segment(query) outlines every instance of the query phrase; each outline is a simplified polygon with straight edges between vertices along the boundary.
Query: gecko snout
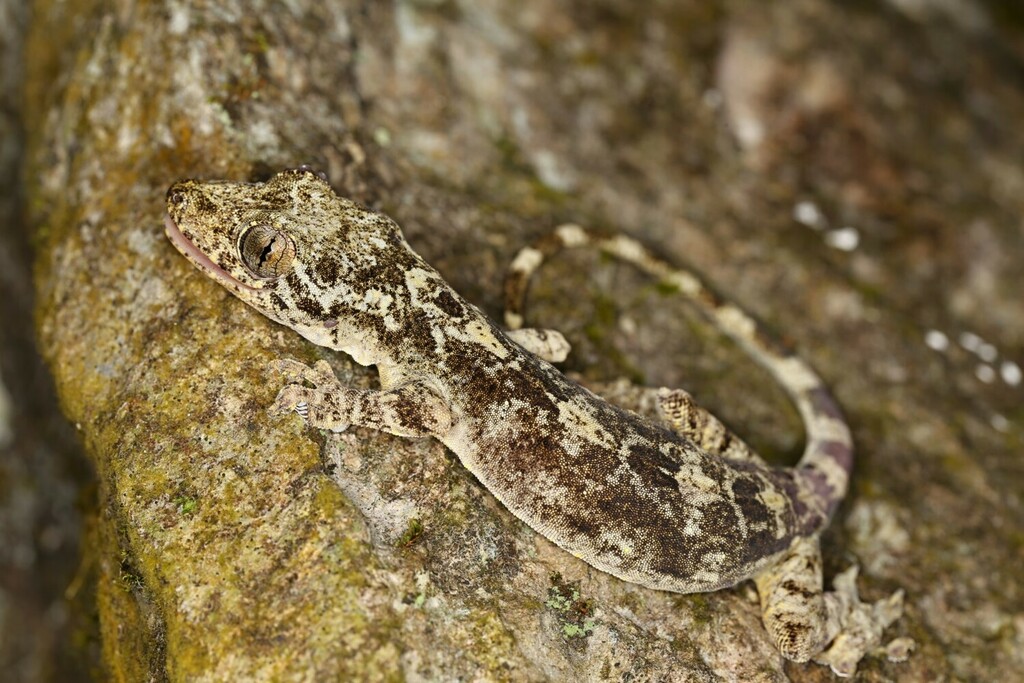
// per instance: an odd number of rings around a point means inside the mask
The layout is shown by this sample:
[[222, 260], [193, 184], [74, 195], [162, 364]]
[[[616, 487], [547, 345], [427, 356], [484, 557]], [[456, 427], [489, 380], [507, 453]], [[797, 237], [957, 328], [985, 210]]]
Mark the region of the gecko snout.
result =
[[182, 186], [185, 181], [177, 181], [170, 186], [166, 194], [166, 200], [169, 207], [180, 207], [186, 202], [186, 193]]

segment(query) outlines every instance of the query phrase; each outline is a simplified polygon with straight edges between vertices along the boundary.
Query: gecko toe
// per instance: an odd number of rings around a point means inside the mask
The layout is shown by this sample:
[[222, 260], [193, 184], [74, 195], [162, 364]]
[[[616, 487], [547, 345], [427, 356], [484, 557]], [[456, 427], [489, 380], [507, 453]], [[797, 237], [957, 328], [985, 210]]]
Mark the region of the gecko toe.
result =
[[271, 370], [284, 376], [285, 382], [296, 382], [302, 380], [308, 373], [312, 372], [308, 366], [296, 360], [288, 358], [272, 360], [269, 365]]

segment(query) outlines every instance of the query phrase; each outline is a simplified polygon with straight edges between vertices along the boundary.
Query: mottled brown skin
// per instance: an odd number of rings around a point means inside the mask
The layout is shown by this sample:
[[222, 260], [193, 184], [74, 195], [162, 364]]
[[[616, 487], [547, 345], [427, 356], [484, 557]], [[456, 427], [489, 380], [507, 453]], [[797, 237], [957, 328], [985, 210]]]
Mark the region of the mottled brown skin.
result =
[[[808, 451], [798, 469], [769, 467], [682, 392], [663, 392], [660, 403], [675, 432], [610, 404], [570, 380], [538, 355], [552, 355], [549, 335], [536, 331], [513, 333], [514, 340], [456, 292], [406, 242], [394, 221], [336, 196], [323, 176], [304, 168], [279, 173], [264, 184], [180, 181], [169, 188], [167, 232], [173, 243], [195, 265], [259, 311], [319, 344], [349, 353], [357, 362], [379, 368], [380, 391], [352, 390], [339, 384], [325, 362], [310, 368], [294, 361], [277, 362], [287, 382], [272, 408], [278, 413], [298, 412], [310, 425], [340, 431], [355, 423], [406, 436], [430, 435], [442, 441], [510, 511], [560, 546], [598, 568], [623, 579], [658, 589], [687, 592], [715, 590], [753, 577], [759, 581], [768, 627], [785, 656], [802, 661], [820, 653], [841, 629], [858, 600], [823, 596], [816, 538], [844, 491], [852, 459], [848, 433], [838, 414], [826, 415], [817, 406], [834, 404], [810, 369], [769, 352], [760, 357], [787, 385], [809, 423]], [[720, 306], [722, 328], [756, 347], [756, 335], [737, 309]], [[776, 582], [772, 566], [798, 566], [806, 570]], [[576, 247], [579, 234], [565, 230], [553, 240]], [[521, 261], [513, 267], [524, 289], [530, 270]], [[636, 256], [623, 246], [621, 257]]]

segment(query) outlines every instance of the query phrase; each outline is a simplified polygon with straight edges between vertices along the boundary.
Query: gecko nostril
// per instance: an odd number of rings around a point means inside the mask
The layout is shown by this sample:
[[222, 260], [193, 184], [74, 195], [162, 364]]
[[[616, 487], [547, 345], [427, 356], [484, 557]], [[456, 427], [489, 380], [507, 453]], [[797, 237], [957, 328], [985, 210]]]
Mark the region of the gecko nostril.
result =
[[167, 203], [174, 206], [180, 206], [184, 204], [186, 200], [186, 197], [184, 192], [177, 190], [172, 186], [167, 194]]

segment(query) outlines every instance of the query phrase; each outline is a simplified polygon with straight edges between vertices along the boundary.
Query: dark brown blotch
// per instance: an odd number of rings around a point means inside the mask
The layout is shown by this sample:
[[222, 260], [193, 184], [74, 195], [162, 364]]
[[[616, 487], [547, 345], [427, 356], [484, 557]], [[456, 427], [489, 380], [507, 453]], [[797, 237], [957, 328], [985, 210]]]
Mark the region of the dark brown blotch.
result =
[[781, 588], [792, 595], [798, 595], [807, 600], [814, 598], [817, 594], [817, 593], [802, 586], [791, 579], [785, 581], [781, 584]]
[[219, 213], [219, 206], [214, 202], [208, 198], [204, 192], [197, 192], [192, 194], [191, 198], [195, 211], [201, 215], [210, 216]]
[[780, 634], [780, 645], [788, 646], [792, 648], [804, 641], [809, 630], [809, 625], [794, 621], [786, 620], [782, 625]]
[[325, 317], [325, 311], [321, 304], [315, 300], [307, 297], [301, 297], [296, 300], [296, 306], [298, 309], [311, 316], [319, 319]]
[[339, 263], [333, 256], [327, 255], [322, 255], [317, 260], [315, 267], [315, 274], [317, 279], [321, 284], [328, 285], [336, 285], [339, 279]]
[[276, 293], [271, 293], [270, 298], [271, 304], [278, 310], [283, 311], [289, 309], [289, 305]]
[[420, 403], [404, 398], [395, 402], [394, 406], [400, 425], [407, 429], [421, 432], [425, 430], [422, 407]]
[[437, 307], [445, 313], [453, 318], [461, 318], [465, 313], [464, 307], [450, 291], [443, 290], [435, 297], [434, 302]]
[[674, 475], [681, 469], [679, 464], [656, 449], [649, 447], [645, 448], [638, 445], [633, 445], [629, 449], [626, 461], [631, 470], [637, 473], [646, 486], [666, 488], [674, 490], [678, 488], [678, 483]]

